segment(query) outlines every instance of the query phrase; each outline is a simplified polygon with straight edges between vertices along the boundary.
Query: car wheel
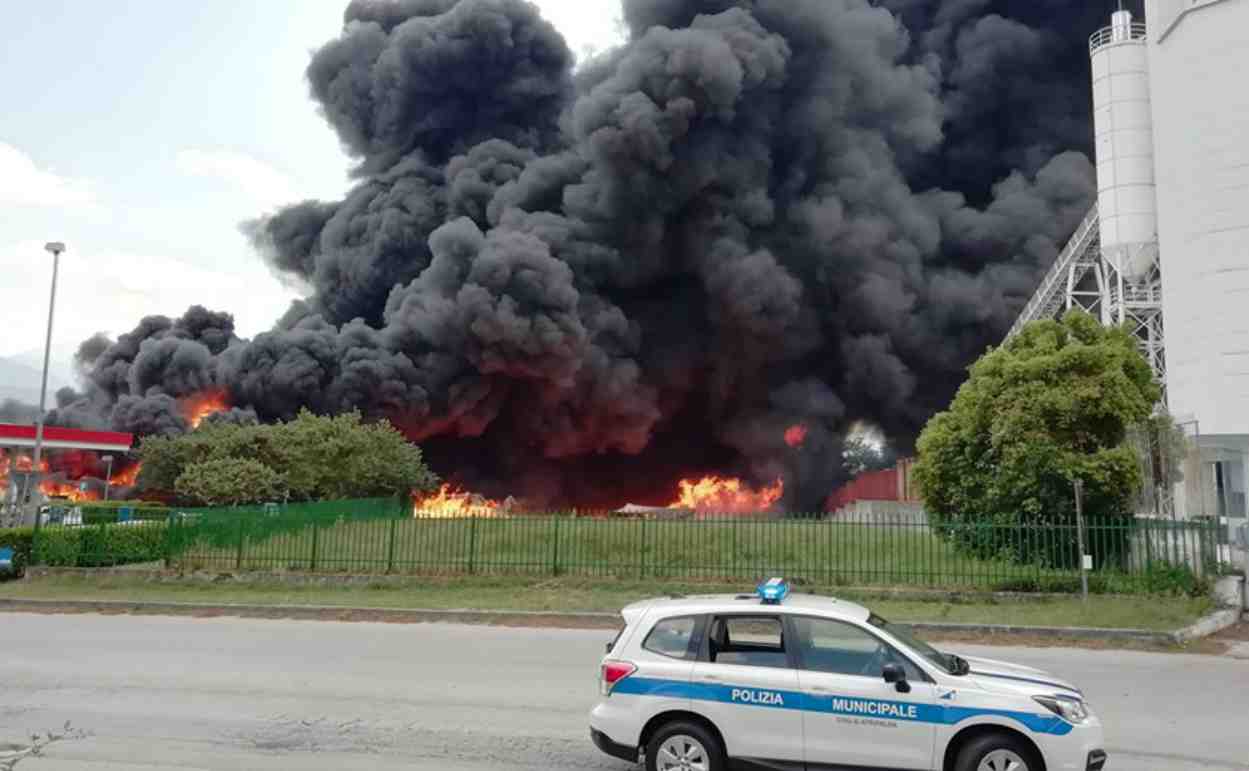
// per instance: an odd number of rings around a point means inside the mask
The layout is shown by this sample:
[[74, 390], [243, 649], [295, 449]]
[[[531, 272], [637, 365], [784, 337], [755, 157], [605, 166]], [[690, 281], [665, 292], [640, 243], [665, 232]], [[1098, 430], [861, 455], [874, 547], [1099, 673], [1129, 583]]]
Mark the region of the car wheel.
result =
[[1042, 771], [1042, 763], [1035, 755], [1034, 750], [1018, 739], [1007, 734], [994, 733], [985, 735], [973, 740], [964, 747], [958, 756], [956, 771]]
[[703, 727], [694, 723], [674, 722], [664, 726], [653, 735], [646, 748], [646, 771], [726, 771], [724, 751], [717, 739]]

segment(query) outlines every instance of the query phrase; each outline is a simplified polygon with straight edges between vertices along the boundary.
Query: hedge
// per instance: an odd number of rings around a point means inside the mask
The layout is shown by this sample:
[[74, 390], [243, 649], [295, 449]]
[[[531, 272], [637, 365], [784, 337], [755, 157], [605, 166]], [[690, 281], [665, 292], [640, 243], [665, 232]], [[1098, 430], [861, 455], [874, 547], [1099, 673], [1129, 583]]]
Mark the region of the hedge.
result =
[[99, 525], [75, 527], [46, 527], [39, 534], [37, 556], [41, 565], [53, 567], [101, 567], [163, 561], [168, 553], [168, 525], [161, 523], [148, 522], [134, 525]]
[[163, 504], [140, 501], [95, 501], [80, 506], [82, 513], [82, 523], [87, 525], [100, 524], [107, 524], [117, 522], [121, 509], [128, 507], [131, 511], [131, 519], [145, 521], [166, 521], [172, 510]]
[[18, 577], [22, 575], [25, 567], [30, 561], [33, 539], [33, 527], [0, 529], [0, 548], [12, 548], [14, 552], [13, 564], [15, 570], [7, 575], [0, 573], [0, 579]]

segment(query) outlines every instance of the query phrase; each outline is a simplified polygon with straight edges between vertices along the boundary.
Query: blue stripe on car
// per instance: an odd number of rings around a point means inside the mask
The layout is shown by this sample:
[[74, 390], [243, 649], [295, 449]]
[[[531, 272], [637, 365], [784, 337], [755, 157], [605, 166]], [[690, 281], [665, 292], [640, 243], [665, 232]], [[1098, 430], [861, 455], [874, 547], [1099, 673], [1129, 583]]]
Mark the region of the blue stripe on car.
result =
[[781, 709], [944, 725], [955, 725], [969, 719], [984, 716], [1006, 717], [1023, 725], [1033, 732], [1061, 736], [1071, 733], [1072, 725], [1053, 715], [1012, 711], [893, 701], [834, 695], [815, 695], [797, 692], [716, 684], [695, 683], [635, 677], [629, 677], [616, 684], [612, 694], [621, 694], [729, 703], [765, 709]]

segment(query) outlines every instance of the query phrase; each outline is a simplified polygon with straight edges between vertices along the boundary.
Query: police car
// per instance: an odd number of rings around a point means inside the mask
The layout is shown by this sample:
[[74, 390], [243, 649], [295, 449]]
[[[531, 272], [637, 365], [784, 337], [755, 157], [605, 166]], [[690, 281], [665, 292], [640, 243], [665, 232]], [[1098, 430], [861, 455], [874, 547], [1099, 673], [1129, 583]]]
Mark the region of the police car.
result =
[[601, 698], [590, 715], [591, 738], [602, 752], [636, 764], [642, 754], [648, 771], [907, 769], [934, 771], [1098, 771], [1106, 766], [1102, 727], [1075, 686], [1037, 669], [942, 653], [861, 606], [826, 597], [789, 593], [787, 582], [772, 578], [753, 594], [656, 599], [623, 608], [624, 628], [610, 645], [600, 671]]

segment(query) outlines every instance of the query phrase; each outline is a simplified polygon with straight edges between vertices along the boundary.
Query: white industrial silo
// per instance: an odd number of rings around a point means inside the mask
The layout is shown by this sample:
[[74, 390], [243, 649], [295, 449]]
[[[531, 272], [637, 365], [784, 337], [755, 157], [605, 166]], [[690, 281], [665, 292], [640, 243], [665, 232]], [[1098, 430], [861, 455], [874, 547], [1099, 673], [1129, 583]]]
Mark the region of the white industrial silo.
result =
[[1090, 40], [1092, 66], [1094, 114], [1101, 248], [1106, 261], [1116, 268], [1126, 282], [1139, 283], [1148, 277], [1158, 260], [1157, 213], [1152, 116], [1150, 94], [1148, 51], [1144, 24], [1134, 22], [1130, 10], [1113, 13], [1111, 26], [1098, 31]]

